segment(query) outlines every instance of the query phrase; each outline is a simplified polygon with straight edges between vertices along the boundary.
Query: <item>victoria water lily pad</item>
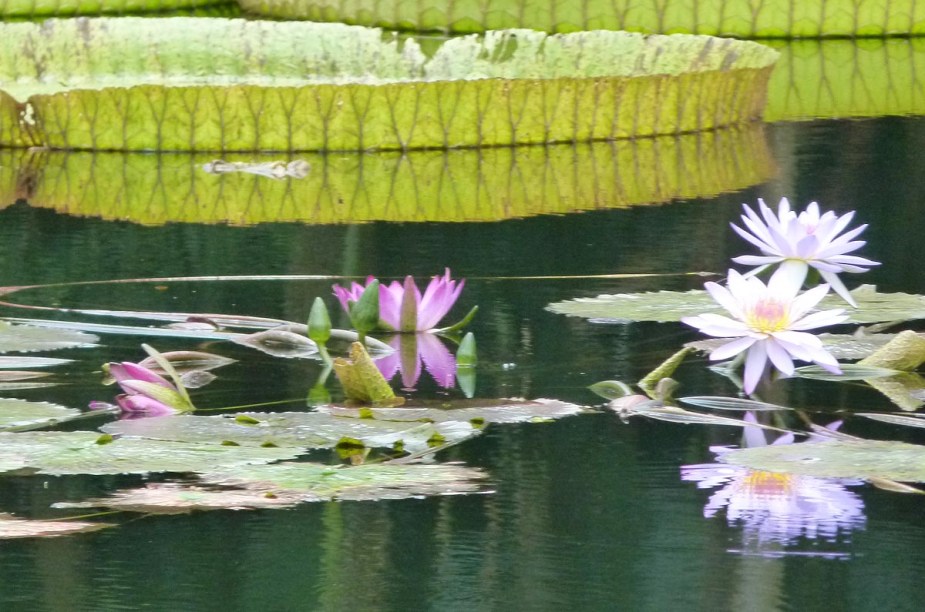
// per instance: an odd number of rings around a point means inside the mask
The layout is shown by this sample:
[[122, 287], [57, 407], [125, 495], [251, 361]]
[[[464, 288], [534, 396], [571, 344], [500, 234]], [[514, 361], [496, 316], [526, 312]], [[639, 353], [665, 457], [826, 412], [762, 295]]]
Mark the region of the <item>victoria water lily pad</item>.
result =
[[119, 421], [107, 424], [102, 428], [106, 433], [161, 440], [178, 441], [192, 443], [231, 444], [247, 447], [273, 446], [292, 449], [332, 448], [345, 438], [355, 440], [368, 447], [392, 448], [397, 445], [410, 452], [424, 451], [434, 446], [433, 440], [441, 439], [441, 443], [457, 442], [477, 434], [478, 430], [466, 422], [451, 421], [443, 423], [388, 421], [339, 417], [317, 412], [287, 412], [283, 413], [251, 413], [229, 416], [176, 416]]
[[23, 430], [53, 425], [69, 420], [82, 414], [80, 410], [65, 407], [45, 402], [32, 402], [20, 399], [0, 398], [0, 431], [11, 429]]
[[32, 352], [81, 347], [94, 347], [98, 341], [98, 337], [87, 333], [22, 325], [14, 325], [0, 320], [0, 353], [17, 352]]
[[152, 472], [201, 472], [294, 458], [300, 453], [293, 448], [268, 448], [248, 446], [225, 446], [218, 444], [202, 444], [135, 438], [111, 439], [92, 432], [27, 432], [23, 433], [0, 433], [0, 470], [7, 471], [22, 469], [48, 475], [102, 474], [142, 474]]
[[526, 28], [556, 32], [596, 29], [628, 30], [663, 33], [684, 32], [737, 37], [770, 37], [869, 36], [925, 34], [925, 8], [913, 0], [773, 0], [769, 2], [730, 0], [707, 4], [691, 1], [639, 0], [635, 1], [551, 0], [428, 0], [424, 2], [396, 0], [239, 0], [240, 5], [249, 13], [289, 19], [309, 19], [315, 21], [341, 21], [392, 28], [462, 32], [507, 28]]
[[[303, 179], [274, 181], [248, 174], [208, 175], [201, 168], [214, 154], [165, 154], [0, 150], [0, 168], [15, 169], [14, 192], [0, 195], [0, 201], [27, 200], [31, 206], [54, 209], [63, 214], [131, 221], [148, 225], [183, 222], [249, 225], [263, 222], [346, 223], [377, 221], [424, 222], [475, 222], [662, 203], [679, 198], [701, 198], [762, 183], [776, 173], [762, 123], [726, 129], [620, 142], [563, 144], [546, 147], [506, 147], [444, 151], [379, 152], [335, 155], [303, 154], [314, 170]], [[255, 154], [234, 154], [227, 159], [253, 158]]]
[[99, 530], [111, 526], [105, 523], [76, 521], [34, 520], [18, 518], [6, 513], [0, 515], [0, 539], [24, 538], [29, 537], [52, 537]]
[[194, 510], [275, 508], [290, 507], [298, 503], [337, 500], [374, 500], [475, 493], [483, 490], [485, 474], [479, 470], [455, 464], [373, 464], [350, 467], [337, 467], [311, 463], [280, 463], [261, 470], [249, 469], [203, 475], [202, 482], [209, 486], [169, 483], [149, 484], [143, 488], [120, 491], [109, 497], [74, 503], [56, 504], [56, 507], [75, 508], [105, 507], [110, 509], [152, 513], [176, 513]]
[[32, 0], [0, 0], [0, 17], [24, 17], [82, 15], [113, 14], [166, 11], [178, 9], [186, 9], [217, 4], [222, 0], [96, 0], [89, 2], [82, 0], [43, 0], [39, 2]]
[[[593, 298], [579, 298], [550, 304], [547, 309], [555, 313], [589, 318], [608, 323], [627, 323], [635, 321], [657, 321], [662, 322], [679, 321], [683, 317], [706, 313], [726, 313], [704, 290], [693, 290], [686, 292], [672, 292], [666, 291], [630, 294], [601, 295]], [[925, 296], [902, 293], [879, 293], [874, 286], [862, 285], [851, 292], [860, 308], [847, 310], [848, 323], [864, 324], [888, 321], [911, 320], [925, 318]], [[844, 307], [844, 303], [839, 296], [830, 293], [819, 305], [820, 309]]]
[[925, 446], [897, 442], [853, 439], [784, 445], [773, 445], [728, 451], [718, 457], [722, 462], [758, 470], [790, 473], [823, 478], [840, 478], [885, 479], [903, 482], [925, 482]]
[[447, 40], [428, 58], [415, 40], [384, 36], [380, 30], [337, 24], [267, 22], [217, 19], [79, 19], [0, 24], [0, 144], [71, 149], [122, 150], [274, 151], [404, 149], [582, 141], [682, 133], [750, 122], [760, 118], [766, 101], [766, 84], [778, 54], [769, 48], [750, 42], [699, 36], [650, 36], [601, 30], [555, 35], [521, 29]]

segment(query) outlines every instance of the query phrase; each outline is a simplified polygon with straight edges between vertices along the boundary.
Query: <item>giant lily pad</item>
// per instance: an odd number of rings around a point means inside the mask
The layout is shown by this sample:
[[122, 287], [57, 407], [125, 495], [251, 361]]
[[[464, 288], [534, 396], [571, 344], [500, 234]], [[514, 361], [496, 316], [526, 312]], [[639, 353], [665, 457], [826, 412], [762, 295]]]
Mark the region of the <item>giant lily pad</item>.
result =
[[479, 432], [468, 422], [453, 421], [437, 423], [344, 418], [322, 413], [287, 412], [283, 413], [253, 413], [231, 416], [176, 416], [119, 421], [107, 424], [102, 428], [104, 432], [144, 438], [192, 443], [231, 444], [252, 447], [271, 445], [283, 448], [309, 449], [334, 447], [344, 438], [354, 440], [368, 447], [392, 448], [397, 445], [410, 452], [425, 451], [439, 440], [440, 444], [461, 441]]
[[[706, 313], [727, 314], [704, 290], [693, 290], [686, 292], [672, 292], [666, 291], [630, 294], [601, 295], [591, 298], [579, 298], [550, 304], [547, 309], [555, 313], [584, 317], [607, 323], [626, 323], [636, 321], [657, 321], [662, 322], [679, 321], [683, 317]], [[925, 318], [925, 296], [902, 293], [879, 293], [872, 285], [863, 285], [850, 292], [860, 307], [847, 310], [848, 323], [864, 324], [888, 321], [908, 320]], [[836, 294], [830, 294], [823, 299], [818, 309], [843, 308], [845, 303]]]
[[645, 36], [623, 32], [595, 31], [556, 35], [524, 30], [487, 32], [485, 36], [450, 39], [428, 59], [416, 41], [384, 38], [380, 30], [334, 24], [264, 22], [215, 19], [80, 19], [0, 24], [0, 144], [74, 149], [260, 151], [401, 149], [582, 141], [680, 133], [748, 122], [760, 118], [766, 99], [766, 83], [778, 53], [754, 43], [699, 36]]
[[190, 9], [218, 4], [222, 0], [96, 0], [89, 2], [82, 0], [43, 0], [39, 2], [32, 0], [0, 0], [0, 17], [23, 17], [81, 15], [112, 14], [128, 13], [148, 11], [165, 11], [179, 9]]
[[270, 448], [247, 446], [225, 446], [218, 444], [202, 444], [134, 438], [114, 439], [100, 439], [100, 435], [92, 432], [28, 432], [24, 433], [0, 433], [0, 472], [24, 470], [50, 475], [93, 474], [140, 474], [152, 472], [204, 472], [256, 463], [266, 463], [296, 457], [300, 452], [291, 448]]
[[0, 539], [6, 539], [32, 537], [52, 537], [99, 530], [112, 525], [104, 523], [77, 521], [34, 520], [18, 518], [5, 513], [0, 515]]
[[903, 482], [925, 482], [925, 447], [900, 442], [851, 439], [787, 445], [773, 445], [728, 451], [718, 457], [721, 462], [765, 471], [782, 472], [826, 478], [844, 478], [885, 479]]
[[97, 336], [77, 331], [63, 331], [59, 329], [54, 329], [23, 325], [12, 325], [6, 322], [0, 321], [0, 353], [15, 352], [31, 352], [69, 348], [94, 346], [98, 340]]
[[[526, 147], [340, 155], [303, 154], [313, 169], [304, 179], [278, 181], [248, 174], [208, 175], [202, 168], [215, 154], [170, 154], [0, 151], [0, 175], [7, 169], [14, 175], [9, 194], [0, 193], [0, 202], [25, 199], [34, 207], [51, 208], [61, 213], [154, 225], [172, 222], [216, 223], [246, 225], [264, 222], [351, 223], [372, 221], [431, 222], [497, 221], [502, 219], [669, 202], [677, 198], [702, 198], [764, 182], [774, 174], [775, 168], [761, 124], [727, 129], [614, 143], [565, 144], [547, 147]], [[225, 155], [226, 159], [263, 159], [252, 155]]]
[[143, 488], [120, 491], [109, 497], [74, 503], [58, 503], [55, 507], [74, 508], [106, 507], [110, 509], [154, 513], [176, 513], [194, 510], [276, 508], [289, 507], [302, 502], [397, 499], [413, 497], [475, 493], [482, 489], [485, 474], [479, 470], [455, 464], [371, 464], [352, 467], [338, 467], [312, 463], [290, 463], [286, 462], [258, 469], [240, 469], [233, 472], [220, 472], [204, 475], [201, 480], [210, 487], [169, 483], [150, 484]]
[[747, 0], [727, 0], [706, 4], [693, 0], [564, 1], [560, 0], [428, 0], [421, 2], [401, 0], [238, 0], [247, 12], [280, 18], [320, 21], [340, 21], [393, 28], [463, 32], [505, 28], [527, 28], [558, 32], [588, 29], [608, 29], [666, 33], [685, 32], [740, 37], [880, 36], [894, 34], [925, 34], [925, 8], [913, 0], [773, 0], [762, 2]]

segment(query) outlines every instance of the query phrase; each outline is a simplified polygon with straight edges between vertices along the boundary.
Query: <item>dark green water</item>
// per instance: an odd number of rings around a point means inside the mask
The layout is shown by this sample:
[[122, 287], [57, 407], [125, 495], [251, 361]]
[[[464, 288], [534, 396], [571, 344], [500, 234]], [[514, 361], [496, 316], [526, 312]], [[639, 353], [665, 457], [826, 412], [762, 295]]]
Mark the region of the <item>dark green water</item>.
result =
[[[923, 499], [862, 486], [849, 487], [864, 509], [829, 535], [775, 538], [760, 524], [729, 523], [725, 512], [703, 517], [711, 493], [680, 479], [680, 465], [713, 461], [709, 445], [738, 443], [736, 430], [619, 419], [608, 412], [541, 424], [497, 426], [438, 457], [483, 468], [490, 474], [492, 494], [394, 501], [306, 504], [294, 510], [204, 513], [161, 517], [124, 516], [116, 529], [56, 539], [4, 541], [0, 547], [0, 610], [480, 610], [869, 609], [914, 610], [925, 609]], [[921, 245], [925, 229], [924, 120], [918, 117], [770, 125], [766, 136], [779, 170], [772, 180], [741, 191], [662, 205], [483, 223], [380, 223], [320, 226], [278, 224], [244, 227], [174, 224], [152, 227], [73, 216], [19, 202], [0, 210], [0, 285], [159, 276], [286, 274], [431, 275], [446, 267], [468, 280], [459, 309], [481, 305], [473, 326], [480, 348], [478, 397], [549, 397], [597, 406], [586, 385], [602, 379], [637, 380], [695, 334], [675, 324], [598, 325], [545, 312], [549, 301], [614, 292], [698, 287], [702, 278], [512, 280], [497, 277], [722, 271], [745, 246], [728, 228], [742, 204], [786, 195], [801, 206], [812, 199], [838, 211], [857, 210], [859, 222], [870, 223], [864, 255], [884, 263], [862, 279], [890, 291], [923, 292]], [[314, 295], [329, 296], [330, 282], [260, 281], [54, 288], [16, 294], [16, 301], [79, 308], [148, 309], [238, 313], [303, 320]], [[223, 344], [207, 347], [241, 360], [195, 396], [202, 407], [303, 397], [317, 374], [316, 367]], [[844, 416], [848, 433], [921, 442], [923, 437], [850, 417], [850, 410], [891, 410], [888, 400], [868, 388], [801, 381], [780, 384], [773, 401], [819, 413], [816, 423]], [[0, 510], [27, 516], [61, 516], [47, 508], [54, 501], [77, 500], [144, 481], [137, 478], [0, 478]], [[76, 359], [64, 387], [18, 392], [15, 396], [79, 406], [108, 395], [95, 372], [103, 361], [140, 358], [140, 337], [105, 336], [99, 349], [63, 351], [60, 356]], [[685, 394], [735, 394], [731, 382], [706, 370], [703, 358], [690, 361], [677, 373]], [[3, 308], [0, 316], [66, 318], [60, 314]], [[160, 350], [196, 347], [195, 341], [157, 340]], [[425, 382], [420, 393], [437, 392]]]

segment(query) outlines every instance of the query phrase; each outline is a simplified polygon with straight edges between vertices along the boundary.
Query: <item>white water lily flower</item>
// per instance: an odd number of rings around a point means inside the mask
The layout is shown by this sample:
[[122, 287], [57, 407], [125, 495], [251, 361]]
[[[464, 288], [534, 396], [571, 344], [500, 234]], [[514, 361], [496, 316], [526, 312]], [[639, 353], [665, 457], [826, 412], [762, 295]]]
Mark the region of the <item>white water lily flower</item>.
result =
[[731, 223], [732, 228], [743, 238], [760, 249], [763, 256], [742, 256], [732, 259], [737, 263], [758, 267], [757, 272], [775, 263], [780, 263], [782, 270], [794, 277], [794, 281], [802, 285], [810, 267], [815, 268], [836, 293], [853, 306], [858, 306], [838, 276], [842, 272], [858, 273], [867, 271], [868, 267], [880, 264], [875, 261], [847, 254], [864, 246], [867, 242], [854, 239], [866, 229], [866, 223], [841, 235], [855, 216], [853, 211], [840, 216], [829, 210], [821, 215], [817, 202], [811, 202], [804, 211], [798, 214], [791, 210], [788, 198], [782, 198], [776, 216], [762, 199], [758, 200], [761, 217], [745, 204], [742, 219], [745, 230]]
[[799, 286], [791, 275], [778, 272], [773, 275], [767, 286], [757, 277], [746, 277], [731, 269], [728, 276], [728, 288], [712, 282], [705, 283], [705, 290], [735, 318], [710, 313], [681, 318], [683, 322], [710, 336], [734, 339], [714, 350], [710, 356], [711, 360], [727, 359], [746, 351], [744, 386], [746, 393], [752, 393], [763, 373], [768, 361], [786, 376], [794, 372], [793, 359], [815, 363], [833, 373], [841, 374], [836, 359], [824, 349], [820, 339], [806, 330], [841, 323], [847, 319], [843, 309], [810, 312], [822, 299], [830, 288], [824, 284], [798, 295]]

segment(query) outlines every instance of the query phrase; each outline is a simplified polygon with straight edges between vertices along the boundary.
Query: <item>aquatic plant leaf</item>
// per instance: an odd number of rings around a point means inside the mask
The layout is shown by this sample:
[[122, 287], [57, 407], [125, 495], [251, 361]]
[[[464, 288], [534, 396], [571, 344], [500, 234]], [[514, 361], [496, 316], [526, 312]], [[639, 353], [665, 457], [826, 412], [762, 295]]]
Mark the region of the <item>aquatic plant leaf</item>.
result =
[[336, 406], [319, 407], [318, 411], [336, 416], [367, 420], [370, 419], [386, 421], [420, 421], [438, 424], [457, 422], [466, 422], [480, 427], [489, 423], [508, 423], [541, 422], [584, 413], [584, 409], [577, 405], [552, 399], [502, 399], [496, 400], [476, 399], [454, 400], [426, 401], [418, 400], [398, 408], [377, 407], [367, 408], [355, 408]]
[[690, 396], [679, 398], [679, 401], [689, 404], [705, 408], [720, 410], [747, 411], [764, 411], [793, 410], [787, 407], [770, 403], [742, 398], [738, 398], [717, 396]]
[[588, 387], [592, 392], [605, 399], [612, 400], [634, 394], [632, 388], [628, 385], [620, 381], [612, 380], [605, 380], [593, 384]]
[[200, 7], [216, 4], [218, 0], [97, 0], [91, 3], [81, 0], [45, 0], [38, 2], [31, 0], [1, 0], [0, 5], [0, 17], [24, 17], [82, 15], [119, 14], [150, 11], [151, 12]]
[[887, 344], [879, 349], [871, 355], [859, 361], [858, 365], [878, 367], [908, 372], [917, 369], [925, 360], [925, 337], [912, 331], [906, 330], [898, 334]]
[[846, 382], [862, 380], [866, 381], [893, 377], [901, 373], [897, 370], [857, 364], [840, 364], [841, 374], [837, 374], [815, 365], [802, 366], [795, 369], [795, 375], [807, 379], [841, 382]]
[[888, 413], [855, 413], [859, 416], [862, 416], [871, 419], [891, 424], [905, 426], [921, 428], [925, 428], [925, 415], [915, 414], [907, 415]]
[[[834, 334], [824, 333], [818, 335], [827, 351], [840, 361], [854, 361], [863, 359], [871, 355], [894, 338], [897, 334], [875, 333], [843, 334]], [[709, 353], [728, 342], [725, 338], [708, 338], [707, 339], [691, 342], [684, 345], [698, 351]]]
[[20, 399], [0, 398], [0, 431], [11, 429], [23, 430], [53, 425], [70, 420], [75, 417], [82, 416], [82, 411], [46, 402], [33, 402]]
[[[355, 342], [351, 346], [349, 359], [339, 357], [333, 360], [333, 369], [344, 390], [346, 397], [351, 400], [377, 405], [400, 404], [404, 398], [397, 398], [388, 383], [371, 358], [362, 344]], [[368, 289], [365, 293], [370, 294]]]
[[36, 537], [53, 537], [100, 530], [113, 525], [107, 523], [65, 520], [42, 520], [18, 518], [10, 514], [2, 513], [0, 517], [0, 539], [6, 539]]
[[200, 444], [137, 438], [117, 438], [101, 443], [99, 433], [79, 431], [75, 432], [48, 432], [0, 433], [0, 471], [24, 469], [48, 475], [103, 474], [142, 474], [152, 472], [200, 472], [255, 463], [264, 463], [295, 458], [299, 453], [297, 449], [244, 446], [223, 446], [219, 444]]
[[484, 491], [485, 472], [456, 464], [369, 464], [352, 467], [340, 467], [311, 463], [283, 463], [271, 466], [266, 470], [239, 470], [209, 474], [202, 477], [203, 486], [177, 483], [150, 483], [143, 488], [124, 490], [107, 497], [76, 502], [54, 504], [58, 508], [96, 508], [162, 514], [173, 514], [199, 510], [288, 508], [299, 503], [338, 500], [375, 500], [444, 495], [470, 494]]
[[[580, 298], [552, 303], [546, 308], [554, 313], [590, 318], [602, 323], [626, 323], [636, 321], [655, 321], [662, 322], [679, 321], [682, 317], [708, 313], [725, 313], [723, 309], [702, 289], [683, 292], [666, 291], [630, 294], [601, 295], [593, 298]], [[848, 323], [864, 324], [881, 322], [920, 319], [925, 318], [925, 296], [902, 293], [879, 293], [873, 285], [863, 285], [850, 292], [860, 307], [847, 311]], [[844, 304], [839, 296], [831, 293], [820, 302], [818, 309], [842, 308]]]
[[0, 150], [0, 165], [15, 174], [14, 189], [3, 200], [26, 199], [31, 206], [56, 209], [60, 214], [97, 217], [153, 225], [176, 222], [248, 225], [265, 222], [348, 223], [380, 220], [410, 222], [459, 222], [488, 221], [585, 210], [617, 208], [695, 198], [707, 198], [721, 192], [738, 190], [768, 180], [777, 171], [760, 122], [737, 128], [628, 141], [554, 145], [545, 148], [527, 147], [335, 155], [305, 154], [316, 171], [301, 181], [270, 181], [249, 175], [204, 176], [199, 167], [208, 154], [154, 154]]
[[704, 5], [694, 0], [615, 2], [588, 0], [494, 0], [487, 2], [472, 0], [432, 0], [422, 3], [402, 0], [238, 0], [243, 9], [250, 14], [289, 19], [306, 19], [314, 21], [339, 21], [390, 28], [464, 33], [506, 28], [525, 28], [555, 32], [595, 29], [628, 30], [652, 33], [693, 33], [745, 38], [760, 38], [840, 36], [879, 36], [893, 34], [925, 34], [925, 10], [915, 2], [884, 2], [880, 0], [773, 0], [756, 4], [747, 0], [726, 0], [718, 4]]
[[0, 370], [0, 382], [4, 382], [28, 380], [38, 378], [48, 377], [52, 373], [44, 372], [21, 371], [7, 370]]
[[272, 356], [286, 358], [297, 358], [318, 357], [317, 345], [305, 336], [284, 330], [267, 330], [246, 335], [240, 335], [232, 339], [234, 343], [256, 349]]
[[684, 347], [672, 355], [661, 364], [639, 381], [638, 385], [644, 391], [653, 399], [664, 399], [656, 397], [655, 391], [656, 387], [663, 379], [670, 378], [671, 376], [687, 355], [691, 352], [690, 348]]
[[[437, 434], [450, 441], [459, 441], [479, 433], [470, 423], [449, 420], [443, 423], [344, 418], [321, 412], [283, 412], [279, 413], [245, 413], [232, 416], [177, 416], [116, 421], [100, 428], [106, 433], [152, 439], [211, 444], [232, 443], [240, 446], [257, 447], [272, 445], [276, 447], [294, 449], [333, 448], [342, 438], [353, 438], [370, 448], [393, 448], [399, 442], [409, 453], [430, 449], [429, 441]], [[239, 417], [247, 419], [243, 423]]]
[[642, 416], [658, 420], [682, 424], [715, 425], [741, 427], [756, 427], [767, 430], [788, 433], [786, 430], [758, 423], [727, 417], [690, 411], [674, 406], [667, 406], [655, 400], [622, 403], [614, 407], [624, 418], [632, 416]]
[[761, 470], [790, 473], [823, 478], [876, 478], [908, 482], [925, 482], [925, 447], [901, 442], [866, 440], [831, 440], [807, 444], [773, 445], [732, 450], [718, 456], [720, 462]]
[[913, 411], [925, 404], [925, 378], [914, 372], [904, 372], [888, 377], [865, 379], [866, 383], [884, 395], [902, 410]]
[[32, 352], [53, 350], [69, 348], [83, 348], [95, 346], [99, 339], [97, 336], [77, 331], [68, 331], [23, 325], [14, 325], [0, 320], [0, 353], [17, 352]]
[[[237, 360], [212, 353], [197, 351], [172, 351], [160, 353], [162, 357], [167, 360], [178, 373], [182, 374], [193, 371], [206, 371], [219, 368], [235, 362]], [[166, 374], [153, 357], [147, 357], [138, 364], [161, 374]]]
[[554, 35], [524, 30], [486, 32], [484, 37], [449, 38], [428, 59], [416, 41], [384, 36], [380, 30], [336, 24], [265, 22], [243, 20], [125, 17], [0, 24], [0, 88], [9, 95], [0, 100], [0, 144], [21, 146], [24, 142], [61, 149], [118, 150], [285, 151], [437, 148], [583, 141], [683, 133], [745, 123], [760, 118], [766, 99], [766, 84], [778, 53], [767, 47], [746, 41], [696, 36], [652, 36], [599, 30]]
[[72, 362], [74, 360], [66, 359], [35, 357], [5, 356], [0, 356], [0, 369], [17, 368], [33, 368], [52, 367]]

